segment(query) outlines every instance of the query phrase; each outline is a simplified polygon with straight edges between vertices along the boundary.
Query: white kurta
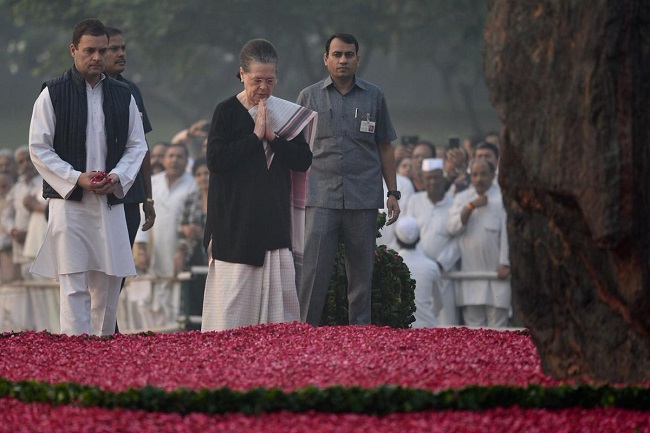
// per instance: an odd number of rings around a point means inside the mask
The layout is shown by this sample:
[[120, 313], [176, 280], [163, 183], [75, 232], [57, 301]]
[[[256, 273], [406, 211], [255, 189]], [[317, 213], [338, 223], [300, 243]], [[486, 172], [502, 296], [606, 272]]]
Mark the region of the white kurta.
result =
[[[31, 268], [31, 272], [45, 277], [58, 279], [58, 275], [85, 272], [91, 270], [99, 271], [108, 275], [123, 277], [136, 274], [129, 241], [123, 205], [108, 206], [106, 195], [96, 195], [84, 190], [81, 201], [54, 199], [49, 200], [49, 221], [45, 240]], [[30, 155], [39, 173], [62, 197], [67, 198], [72, 192], [81, 173], [59, 157], [54, 151], [53, 140], [56, 124], [56, 119], [48, 89], [44, 88], [34, 105], [30, 130]], [[102, 82], [93, 88], [86, 83], [88, 114], [86, 137], [86, 171], [99, 170], [106, 171], [105, 163], [107, 151], [103, 107]], [[121, 199], [131, 186], [139, 170], [143, 158], [147, 150], [142, 123], [136, 103], [131, 96], [128, 138], [123, 156], [111, 173], [118, 174], [120, 181], [115, 195]]]
[[[166, 173], [164, 171], [153, 176], [151, 180], [152, 186], [152, 196], [155, 202], [156, 216], [156, 222], [151, 230], [144, 232], [139, 227], [135, 242], [151, 242], [151, 258], [149, 274], [156, 277], [165, 277], [169, 278], [174, 276], [174, 267], [173, 260], [179, 241], [178, 228], [185, 201], [189, 194], [197, 190], [197, 184], [192, 175], [186, 172], [170, 186], [168, 182]], [[156, 282], [151, 284], [148, 296], [139, 303], [140, 320], [149, 328], [168, 328], [176, 324], [180, 308], [180, 285], [173, 280]]]
[[[8, 195], [6, 205], [2, 211], [2, 223], [7, 233], [10, 233], [14, 229], [27, 232], [32, 212], [24, 206], [23, 202], [26, 197], [31, 195], [37, 197], [44, 203], [45, 201], [42, 197], [42, 179], [40, 175], [36, 175], [27, 181], [22, 175], [13, 186]], [[12, 251], [13, 249], [13, 261], [17, 264], [24, 264], [32, 261], [33, 257], [26, 257], [23, 251], [24, 244], [13, 240]], [[38, 214], [42, 217], [42, 212]]]
[[[447, 223], [448, 213], [452, 203], [452, 197], [447, 195], [440, 201], [434, 204], [430, 200], [426, 191], [421, 191], [412, 195], [405, 207], [404, 214], [415, 218], [421, 233], [418, 246], [427, 257], [440, 263], [444, 271], [452, 271], [460, 258], [460, 250], [457, 239], [447, 231]], [[436, 306], [435, 314], [438, 325], [458, 325], [460, 321], [456, 305], [456, 281], [448, 279], [441, 279], [438, 288], [442, 302]]]
[[199, 189], [193, 176], [186, 172], [170, 186], [168, 182], [166, 173], [164, 171], [151, 177], [152, 191], [152, 196], [155, 202], [156, 218], [155, 226], [145, 233], [140, 227], [134, 242], [148, 242], [151, 235], [152, 239], [151, 273], [159, 277], [169, 277], [174, 276], [173, 258], [179, 242], [178, 228], [185, 201], [189, 194]]
[[[473, 187], [457, 194], [450, 210], [447, 228], [451, 233], [459, 235], [459, 243], [461, 251], [461, 271], [496, 271], [500, 264], [510, 266], [508, 240], [506, 226], [506, 213], [504, 208], [500, 188], [496, 183], [486, 193], [488, 199], [488, 204], [482, 207], [478, 207], [473, 210], [465, 226], [461, 222], [460, 213], [467, 203], [479, 197]], [[511, 289], [509, 280], [462, 280], [460, 288], [457, 292], [457, 302], [458, 306], [473, 305], [487, 305], [507, 309], [511, 308]]]

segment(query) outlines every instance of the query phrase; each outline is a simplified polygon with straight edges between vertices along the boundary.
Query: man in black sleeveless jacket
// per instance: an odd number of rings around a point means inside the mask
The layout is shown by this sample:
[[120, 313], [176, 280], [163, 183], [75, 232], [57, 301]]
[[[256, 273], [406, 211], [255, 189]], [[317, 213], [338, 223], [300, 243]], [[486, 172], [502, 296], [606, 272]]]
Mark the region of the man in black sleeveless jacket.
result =
[[48, 229], [44, 243], [31, 269], [32, 273], [60, 280], [60, 320], [62, 333], [108, 335], [114, 332], [120, 283], [123, 277], [135, 274], [123, 208], [122, 199], [135, 180], [147, 148], [139, 112], [128, 86], [103, 75], [108, 44], [108, 34], [103, 24], [94, 18], [79, 22], [74, 30], [70, 52], [74, 60], [73, 67], [61, 75], [46, 82], [34, 106], [30, 130], [30, 153], [35, 166], [44, 179], [43, 196], [50, 199]]

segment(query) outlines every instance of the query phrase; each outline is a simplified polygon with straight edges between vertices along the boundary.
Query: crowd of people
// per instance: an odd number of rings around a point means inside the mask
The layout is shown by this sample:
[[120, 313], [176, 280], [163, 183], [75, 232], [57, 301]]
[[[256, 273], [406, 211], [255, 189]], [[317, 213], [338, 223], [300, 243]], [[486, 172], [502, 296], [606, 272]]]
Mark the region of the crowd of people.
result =
[[[139, 88], [122, 76], [126, 63], [126, 38], [119, 29], [105, 27], [98, 20], [84, 20], [76, 26], [70, 50], [75, 65], [62, 75], [46, 82], [34, 107], [29, 145], [12, 152], [0, 151], [0, 282], [54, 277], [59, 283], [60, 330], [55, 325], [13, 320], [22, 329], [46, 329], [71, 334], [112, 334], [116, 329], [117, 309], [123, 310], [121, 327], [136, 329], [176, 328], [182, 294], [176, 275], [192, 266], [209, 266], [202, 308], [202, 331], [227, 329], [257, 323], [299, 320], [319, 326], [339, 236], [345, 244], [350, 324], [371, 324], [370, 290], [376, 241], [400, 251], [416, 280], [416, 326], [459, 325], [506, 326], [510, 312], [509, 266], [504, 211], [496, 176], [499, 156], [498, 134], [447, 148], [408, 136], [398, 146], [382, 90], [356, 76], [360, 61], [358, 41], [350, 34], [336, 33], [327, 40], [323, 60], [328, 72], [327, 78], [304, 89], [294, 103], [271, 96], [277, 80], [277, 53], [270, 41], [253, 39], [241, 49], [238, 77], [244, 90], [218, 104], [212, 119], [201, 119], [164, 142], [147, 144], [145, 135], [152, 130]], [[453, 270], [495, 272], [495, 278], [455, 281], [441, 276]], [[383, 207], [388, 216], [382, 237], [375, 241], [377, 210]], [[23, 315], [36, 317], [45, 300], [33, 299]], [[86, 93], [69, 92], [76, 87], [86, 88]]]
[[[500, 152], [498, 134], [491, 133], [480, 139], [450, 140], [449, 145], [437, 146], [430, 142], [406, 137], [395, 150], [398, 184], [402, 185], [402, 217], [393, 229], [385, 227], [377, 242], [395, 249], [402, 255], [416, 282], [416, 307], [414, 327], [449, 326], [455, 325], [505, 327], [512, 323], [510, 268], [505, 212], [497, 177]], [[458, 271], [465, 274], [463, 279], [455, 280], [443, 274]]]

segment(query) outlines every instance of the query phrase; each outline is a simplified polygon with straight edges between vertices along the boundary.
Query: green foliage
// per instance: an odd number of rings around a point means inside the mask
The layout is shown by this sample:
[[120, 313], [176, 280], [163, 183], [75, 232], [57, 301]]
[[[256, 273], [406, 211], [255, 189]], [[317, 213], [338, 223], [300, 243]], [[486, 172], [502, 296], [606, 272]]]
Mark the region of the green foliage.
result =
[[11, 397], [27, 403], [38, 402], [58, 405], [73, 404], [81, 406], [94, 406], [112, 409], [117, 408], [186, 414], [191, 412], [214, 413], [238, 412], [248, 414], [282, 411], [298, 412], [313, 411], [335, 413], [384, 414], [428, 410], [480, 410], [517, 405], [524, 408], [555, 409], [574, 407], [592, 408], [597, 407], [613, 407], [637, 410], [650, 410], [650, 387], [623, 387], [582, 385], [565, 385], [546, 387], [539, 385], [530, 385], [523, 387], [497, 385], [493, 386], [473, 386], [457, 389], [434, 391], [389, 385], [370, 388], [335, 386], [320, 388], [309, 386], [288, 393], [277, 388], [256, 388], [244, 391], [232, 390], [228, 388], [193, 390], [182, 388], [169, 391], [150, 386], [118, 392], [107, 391], [96, 387], [67, 382], [56, 384], [34, 381], [13, 381], [0, 377], [0, 398]]
[[[201, 0], [156, 0], [155, 4], [146, 0], [0, 0], [0, 41], [21, 41], [25, 48], [0, 57], [0, 62], [31, 72], [42, 80], [58, 74], [70, 65], [69, 47], [73, 26], [83, 18], [95, 17], [124, 31], [129, 52], [127, 74], [146, 77], [147, 93], [156, 95], [158, 102], [164, 102], [193, 121], [199, 114], [213, 109], [216, 101], [234, 92], [239, 87], [235, 78], [239, 49], [249, 38], [262, 37], [274, 42], [280, 54], [279, 78], [282, 86], [277, 89], [277, 96], [294, 99], [300, 89], [323, 78], [326, 72], [322, 60], [325, 39], [334, 32], [352, 32], [359, 39], [362, 58], [360, 76], [375, 52], [391, 53], [398, 63], [433, 65], [448, 76], [455, 77], [481, 69], [480, 47], [482, 39], [482, 26], [487, 10], [483, 3], [470, 0], [430, 0], [403, 0], [399, 2], [356, 0], [331, 0], [324, 2], [241, 0], [236, 1], [216, 0], [209, 2]], [[214, 92], [205, 89], [223, 89]]]
[[[384, 245], [376, 246], [372, 285], [372, 324], [379, 326], [388, 326], [396, 328], [409, 328], [414, 319], [415, 305], [414, 297], [415, 283], [407, 266], [396, 252]], [[345, 268], [344, 245], [340, 242], [336, 256], [333, 273], [329, 284], [325, 307], [323, 312], [322, 323], [328, 325], [344, 325], [348, 323], [347, 277]], [[379, 230], [385, 225], [386, 213], [378, 213], [377, 224], [378, 238]]]

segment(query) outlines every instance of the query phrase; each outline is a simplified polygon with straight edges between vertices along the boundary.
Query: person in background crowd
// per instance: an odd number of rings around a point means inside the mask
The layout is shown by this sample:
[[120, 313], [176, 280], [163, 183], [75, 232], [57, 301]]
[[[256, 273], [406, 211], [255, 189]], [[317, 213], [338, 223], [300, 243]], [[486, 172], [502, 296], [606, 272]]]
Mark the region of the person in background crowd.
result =
[[[12, 239], [10, 233], [6, 231], [2, 225], [0, 225], [0, 283], [12, 281], [15, 277], [15, 272], [12, 257]], [[13, 185], [14, 181], [11, 175], [5, 172], [0, 172], [0, 209], [5, 209], [7, 202], [7, 196]]]
[[412, 174], [412, 159], [409, 157], [402, 157], [396, 159], [396, 174], [400, 175], [409, 179], [411, 178]]
[[12, 181], [16, 181], [18, 174], [18, 170], [14, 155], [12, 151], [7, 149], [0, 149], [0, 173], [5, 173], [12, 177]]
[[184, 203], [188, 196], [198, 188], [192, 175], [186, 171], [188, 157], [187, 148], [181, 144], [172, 144], [167, 147], [164, 161], [165, 171], [152, 176], [152, 197], [156, 204], [156, 223], [148, 232], [140, 228], [136, 236], [134, 254], [139, 257], [142, 263], [149, 263], [148, 274], [163, 280], [152, 283], [152, 295], [147, 305], [151, 317], [147, 320], [152, 327], [166, 327], [174, 325], [179, 311], [180, 293], [178, 284], [170, 279], [174, 276], [174, 258], [177, 248], [179, 239], [177, 229]]
[[210, 175], [206, 158], [200, 158], [195, 161], [192, 172], [198, 188], [187, 196], [184, 204], [178, 229], [179, 237], [179, 241], [176, 253], [174, 259], [174, 264], [175, 274], [192, 266], [208, 266], [208, 260], [207, 251], [203, 248], [202, 241], [206, 225], [209, 179]]
[[167, 147], [169, 146], [169, 143], [163, 142], [156, 142], [151, 148], [150, 155], [151, 175], [156, 174], [164, 171], [164, 164], [163, 164]]
[[[442, 159], [424, 159], [422, 164], [423, 178], [426, 190], [414, 194], [405, 205], [404, 214], [415, 218], [419, 228], [420, 234], [419, 248], [430, 259], [436, 262], [441, 271], [449, 271], [454, 270], [460, 257], [460, 253], [457, 240], [447, 232], [447, 222], [448, 214], [454, 196], [447, 194], [449, 183], [444, 175]], [[439, 325], [458, 325], [460, 322], [455, 300], [455, 281], [441, 278], [436, 288], [440, 300], [435, 305], [434, 314]]]
[[[47, 204], [46, 200], [41, 197], [43, 179], [38, 173], [31, 160], [28, 146], [21, 146], [14, 153], [18, 169], [19, 177], [9, 193], [6, 205], [2, 210], [2, 223], [5, 229], [11, 234], [14, 269], [14, 275], [24, 280], [38, 279], [28, 272], [44, 240], [47, 228], [47, 222], [44, 214]], [[57, 302], [57, 295], [50, 290], [30, 286], [21, 288], [21, 294], [13, 297], [13, 302], [10, 308], [12, 324], [19, 329], [47, 330], [51, 331], [58, 330], [59, 324], [52, 319], [48, 313], [49, 305]]]
[[210, 125], [209, 119], [200, 119], [194, 123], [188, 128], [181, 130], [172, 137], [171, 142], [173, 144], [183, 144], [188, 150], [188, 165], [187, 169], [190, 173], [193, 166], [195, 157], [200, 157], [200, 141], [196, 140], [203, 140], [207, 138]]
[[413, 172], [412, 180], [416, 192], [426, 190], [422, 179], [422, 163], [423, 159], [431, 158], [435, 158], [437, 153], [436, 148], [431, 142], [425, 141], [420, 141], [414, 148], [412, 156], [412, 174]]
[[[201, 331], [221, 330], [262, 323], [295, 321], [299, 319], [299, 307], [295, 280], [296, 270], [292, 253], [291, 222], [292, 171], [305, 172], [311, 164], [312, 156], [308, 143], [301, 132], [303, 125], [295, 125], [296, 136], [291, 138], [272, 126], [271, 102], [278, 99], [271, 96], [277, 82], [278, 55], [274, 46], [265, 39], [256, 39], [246, 42], [240, 52], [240, 66], [238, 76], [243, 85], [242, 91], [218, 104], [214, 113], [208, 139], [207, 158], [210, 175], [208, 198], [208, 212], [204, 242], [212, 258], [206, 280]], [[302, 116], [309, 114], [307, 110], [288, 101], [280, 102]]]
[[404, 261], [416, 283], [415, 294], [415, 302], [416, 310], [414, 314], [415, 321], [412, 325], [413, 328], [433, 327], [438, 326], [434, 311], [441, 309], [440, 305], [442, 301], [439, 293], [440, 269], [437, 263], [426, 256], [421, 250], [416, 247], [420, 239], [420, 231], [415, 218], [408, 216], [402, 216], [395, 225], [395, 233], [398, 245], [397, 251]]
[[[24, 251], [25, 242], [28, 234], [28, 229], [32, 212], [40, 213], [41, 226], [46, 226], [46, 221], [44, 217], [46, 202], [41, 196], [43, 178], [38, 173], [30, 158], [28, 146], [21, 146], [15, 152], [15, 158], [18, 168], [19, 177], [9, 193], [5, 205], [2, 210], [2, 223], [6, 231], [11, 234], [12, 242], [13, 262], [15, 266], [14, 274], [23, 279], [30, 279], [29, 269], [35, 256], [25, 256]], [[43, 227], [33, 227], [44, 235]], [[43, 241], [41, 237], [39, 244]]]
[[470, 177], [468, 171], [468, 158], [464, 148], [452, 148], [447, 150], [444, 160], [444, 174], [450, 185], [448, 192], [452, 196], [468, 188], [470, 184]]
[[487, 142], [481, 142], [477, 145], [474, 156], [474, 159], [483, 159], [488, 161], [498, 169], [499, 165], [499, 150], [497, 146], [491, 143]]
[[379, 209], [384, 207], [382, 176], [388, 190], [386, 202], [387, 226], [397, 221], [400, 211], [398, 201], [401, 195], [396, 182], [393, 142], [396, 138], [383, 92], [375, 85], [356, 76], [360, 63], [358, 40], [352, 34], [338, 33], [329, 37], [325, 45], [323, 61], [330, 74], [327, 78], [304, 89], [299, 94], [297, 103], [320, 113], [315, 142], [313, 148], [314, 155], [307, 192], [304, 265], [300, 290], [301, 320], [314, 325], [320, 325], [328, 287], [338, 245], [340, 231], [345, 249], [345, 259], [348, 284], [349, 324], [371, 324], [371, 286], [376, 244], [376, 222]]
[[452, 207], [449, 212], [447, 228], [450, 233], [458, 236], [461, 253], [461, 271], [496, 271], [497, 279], [483, 279], [462, 280], [457, 295], [457, 303], [462, 309], [463, 322], [469, 326], [503, 327], [508, 325], [509, 313], [511, 306], [511, 289], [509, 279], [510, 269], [506, 215], [499, 186], [494, 180], [496, 168], [491, 161], [478, 158], [471, 163], [471, 187], [455, 196]]
[[[206, 224], [209, 182], [210, 175], [206, 158], [201, 157], [195, 160], [192, 170], [198, 189], [189, 194], [184, 204], [178, 228], [179, 242], [174, 258], [174, 266], [175, 274], [190, 269], [194, 266], [208, 266], [208, 256], [202, 242]], [[204, 279], [194, 277], [181, 294], [184, 314], [201, 316], [202, 311], [205, 283]]]
[[104, 75], [105, 57], [108, 46], [108, 33], [101, 20], [87, 19], [75, 25], [70, 52], [74, 63], [71, 69], [46, 83], [34, 105], [30, 129], [30, 155], [43, 180], [43, 196], [49, 199], [49, 217], [46, 238], [31, 268], [31, 272], [60, 281], [60, 329], [62, 333], [107, 335], [114, 334], [120, 286], [123, 278], [136, 273], [121, 200], [133, 184], [147, 149], [138, 108], [127, 86]]

